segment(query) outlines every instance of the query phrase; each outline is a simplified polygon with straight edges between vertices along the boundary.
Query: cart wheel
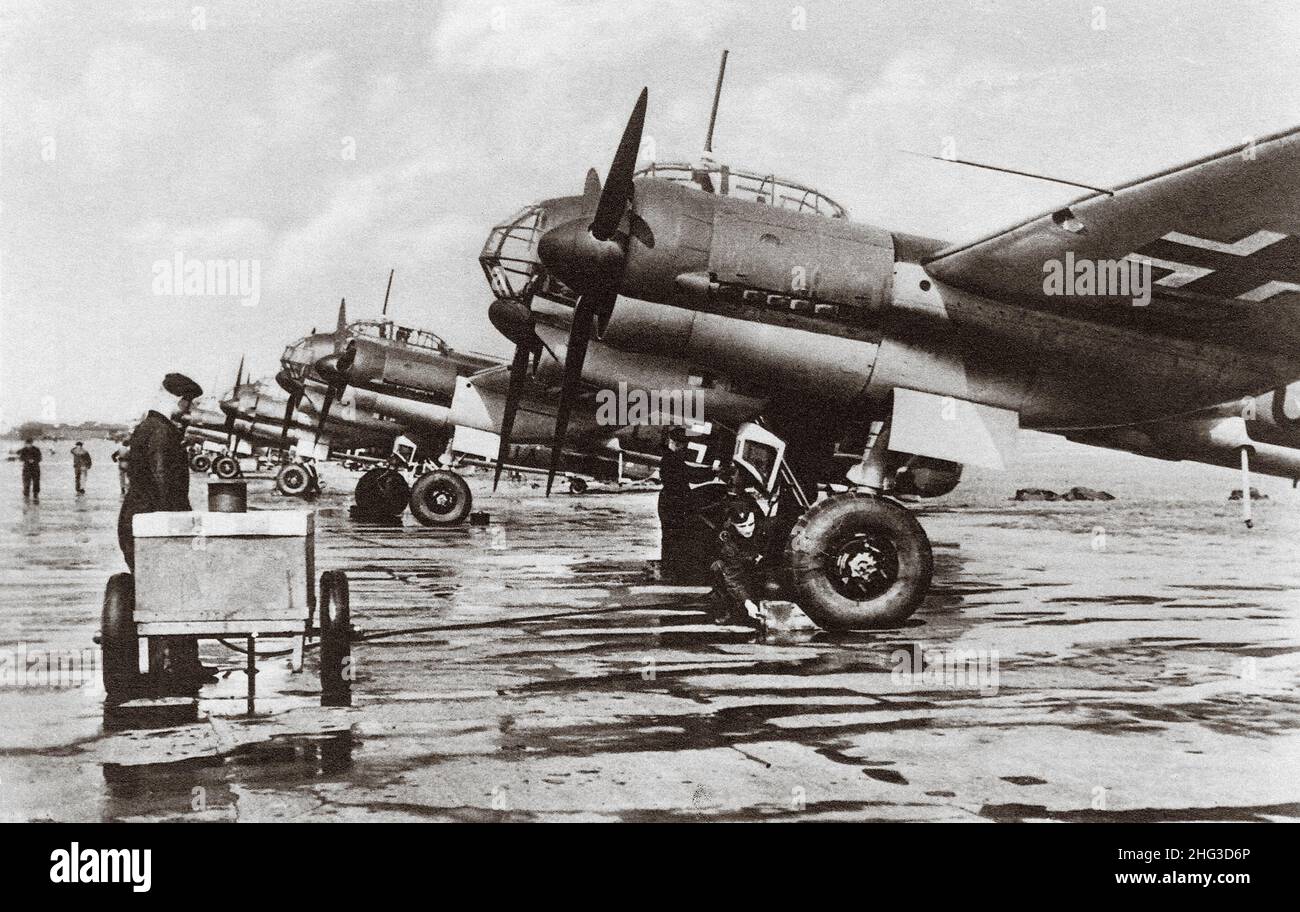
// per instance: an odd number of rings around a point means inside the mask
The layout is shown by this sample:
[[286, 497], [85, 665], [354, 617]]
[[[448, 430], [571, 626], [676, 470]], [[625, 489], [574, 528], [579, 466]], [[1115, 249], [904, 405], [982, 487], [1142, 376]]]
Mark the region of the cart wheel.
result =
[[213, 470], [219, 479], [226, 480], [230, 480], [238, 477], [241, 473], [239, 463], [233, 456], [220, 456], [213, 463]]
[[201, 473], [207, 473], [211, 467], [212, 463], [211, 457], [204, 453], [199, 453], [192, 456], [190, 460], [190, 467], [193, 471]]
[[569, 479], [569, 493], [577, 495], [581, 495], [587, 491], [588, 485], [585, 479], [574, 477]]
[[322, 690], [321, 706], [351, 706], [351, 683], [350, 641], [351, 635], [348, 582], [344, 571], [325, 571], [320, 577], [320, 597], [318, 601], [321, 635], [320, 677]]
[[134, 619], [134, 581], [131, 573], [119, 573], [109, 578], [104, 595], [101, 620], [102, 675], [108, 703], [119, 703], [132, 699], [141, 690], [142, 678], [138, 670], [138, 648], [137, 629]]

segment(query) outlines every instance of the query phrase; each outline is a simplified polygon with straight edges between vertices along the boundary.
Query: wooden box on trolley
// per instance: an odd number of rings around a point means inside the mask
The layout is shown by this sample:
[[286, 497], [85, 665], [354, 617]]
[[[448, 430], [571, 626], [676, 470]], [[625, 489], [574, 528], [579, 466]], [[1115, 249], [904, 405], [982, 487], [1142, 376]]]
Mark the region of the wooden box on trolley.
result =
[[273, 510], [252, 512], [157, 512], [134, 516], [135, 573], [114, 575], [106, 591], [101, 630], [104, 681], [109, 704], [148, 695], [156, 687], [161, 669], [148, 667], [158, 650], [142, 648], [145, 643], [177, 642], [174, 638], [242, 641], [247, 652], [248, 712], [254, 712], [257, 642], [269, 639], [290, 639], [295, 671], [301, 668], [303, 652], [318, 636], [321, 650], [322, 705], [346, 705], [350, 700], [350, 617], [346, 576], [340, 571], [328, 571], [319, 578], [319, 598], [315, 584], [315, 513], [310, 511]]

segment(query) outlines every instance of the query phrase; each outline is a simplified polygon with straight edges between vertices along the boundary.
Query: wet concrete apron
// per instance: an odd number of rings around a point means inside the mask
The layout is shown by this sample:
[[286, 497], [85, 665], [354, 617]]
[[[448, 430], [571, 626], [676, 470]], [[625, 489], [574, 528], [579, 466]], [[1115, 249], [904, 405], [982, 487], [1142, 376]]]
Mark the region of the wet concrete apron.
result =
[[[203, 692], [198, 723], [112, 733], [102, 726], [99, 688], [0, 687], [0, 817], [7, 819], [351, 820], [744, 819], [966, 820], [1287, 819], [1300, 817], [1297, 662], [1300, 522], [1281, 503], [1265, 507], [1253, 533], [1237, 527], [1230, 509], [1201, 503], [1021, 504], [928, 509], [921, 518], [936, 546], [936, 587], [910, 627], [877, 633], [762, 639], [746, 629], [714, 626], [690, 598], [646, 588], [643, 563], [658, 552], [653, 494], [542, 497], [527, 485], [490, 495], [482, 479], [472, 484], [491, 525], [447, 530], [357, 524], [347, 516], [347, 475], [319, 502], [318, 570], [343, 568], [351, 580], [353, 623], [371, 633], [412, 626], [443, 629], [358, 643], [352, 709], [320, 709], [314, 653], [302, 674], [290, 674], [285, 658], [262, 662], [258, 718], [244, 719], [242, 657], [205, 645], [205, 657], [223, 663], [223, 678]], [[28, 509], [5, 492], [0, 647], [79, 650], [91, 644], [104, 580], [121, 566], [113, 536], [117, 479], [93, 476], [87, 497], [52, 497]], [[915, 650], [932, 659], [956, 656], [982, 661], [983, 677], [904, 673]], [[253, 484], [255, 508], [295, 507]]]

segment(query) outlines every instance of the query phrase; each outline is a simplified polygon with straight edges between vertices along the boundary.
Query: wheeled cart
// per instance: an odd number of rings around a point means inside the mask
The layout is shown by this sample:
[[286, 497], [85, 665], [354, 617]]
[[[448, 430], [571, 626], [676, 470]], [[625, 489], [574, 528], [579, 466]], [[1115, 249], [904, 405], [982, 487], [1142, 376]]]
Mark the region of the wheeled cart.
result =
[[351, 630], [347, 576], [341, 571], [327, 571], [319, 576], [319, 598], [314, 583], [314, 512], [277, 510], [245, 513], [201, 512], [139, 514], [134, 518], [135, 574], [121, 573], [110, 578], [105, 592], [100, 634], [104, 684], [109, 705], [155, 694], [170, 647], [176, 651], [200, 639], [214, 639], [247, 653], [247, 711], [255, 712], [257, 643], [270, 639], [291, 639], [294, 670], [301, 670], [304, 650], [318, 637], [320, 649], [321, 703], [325, 706], [350, 705]]

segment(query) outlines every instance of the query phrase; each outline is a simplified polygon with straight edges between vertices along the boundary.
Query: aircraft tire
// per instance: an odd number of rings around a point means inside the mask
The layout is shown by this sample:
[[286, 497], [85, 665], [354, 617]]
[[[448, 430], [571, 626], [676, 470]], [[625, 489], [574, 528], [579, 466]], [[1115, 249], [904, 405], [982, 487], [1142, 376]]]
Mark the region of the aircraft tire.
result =
[[349, 593], [347, 577], [343, 571], [333, 570], [322, 573], [320, 580], [319, 614], [320, 620], [320, 656], [321, 706], [349, 706], [351, 702], [350, 662], [351, 636]]
[[464, 478], [455, 472], [443, 469], [427, 472], [416, 480], [410, 494], [410, 507], [413, 515], [425, 526], [441, 526], [458, 524], [464, 521], [472, 510], [473, 502], [472, 491]]
[[371, 516], [394, 517], [400, 516], [405, 509], [410, 496], [410, 488], [402, 474], [396, 470], [384, 467], [375, 467], [364, 473], [358, 481], [354, 493], [354, 499], [358, 513]]
[[212, 468], [214, 473], [219, 479], [226, 480], [230, 480], [239, 476], [241, 472], [238, 460], [231, 456], [227, 455], [222, 455], [212, 462]]
[[118, 573], [109, 578], [105, 591], [102, 608], [100, 642], [102, 658], [102, 675], [107, 702], [120, 703], [133, 698], [141, 691], [142, 677], [138, 670], [138, 647], [137, 628], [134, 619], [134, 582], [132, 573]]
[[190, 461], [190, 467], [193, 472], [206, 473], [211, 469], [212, 463], [211, 457], [205, 453], [200, 452], [191, 456]]
[[276, 488], [283, 496], [301, 496], [306, 493], [311, 483], [310, 473], [303, 465], [296, 463], [288, 463], [279, 469], [276, 476]]
[[854, 630], [898, 626], [914, 613], [927, 595], [933, 571], [933, 558], [929, 540], [919, 522], [907, 509], [889, 500], [860, 492], [832, 496], [809, 509], [794, 526], [786, 547], [786, 560], [796, 602], [815, 623], [828, 630]]

